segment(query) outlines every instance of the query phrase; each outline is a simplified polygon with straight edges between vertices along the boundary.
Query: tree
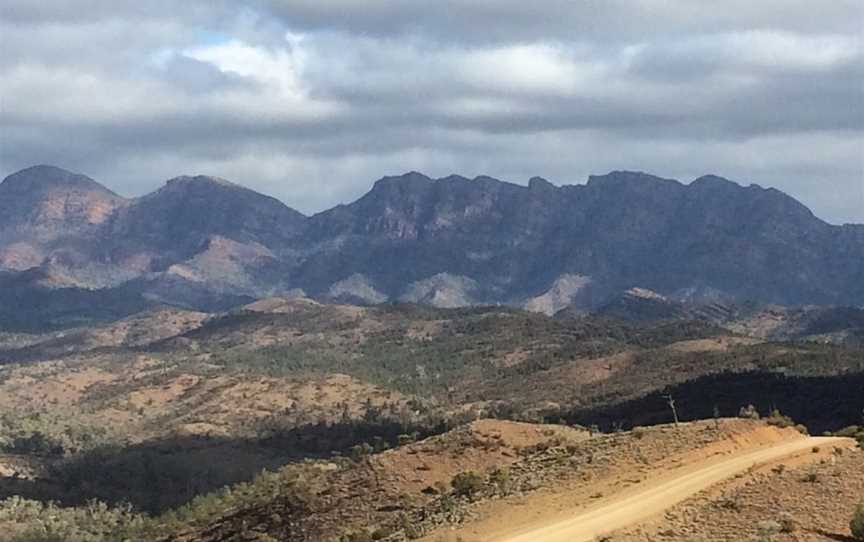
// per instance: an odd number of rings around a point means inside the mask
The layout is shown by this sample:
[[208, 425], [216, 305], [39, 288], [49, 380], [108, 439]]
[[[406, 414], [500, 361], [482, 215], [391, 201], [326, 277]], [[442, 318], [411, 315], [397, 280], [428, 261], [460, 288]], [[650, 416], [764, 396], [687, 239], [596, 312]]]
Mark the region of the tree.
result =
[[668, 394], [663, 397], [665, 397], [669, 406], [672, 411], [674, 421], [676, 428], [679, 424], [679, 420], [676, 407], [675, 400], [671, 394]]

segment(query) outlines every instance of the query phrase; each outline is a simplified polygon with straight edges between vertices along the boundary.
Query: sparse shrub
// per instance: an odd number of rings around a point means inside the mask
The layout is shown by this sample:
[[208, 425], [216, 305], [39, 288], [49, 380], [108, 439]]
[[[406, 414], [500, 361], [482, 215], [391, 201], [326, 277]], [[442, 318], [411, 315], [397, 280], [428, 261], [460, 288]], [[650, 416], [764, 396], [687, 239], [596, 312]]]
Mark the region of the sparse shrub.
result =
[[498, 494], [503, 495], [507, 495], [510, 490], [510, 474], [508, 469], [504, 468], [497, 468], [491, 472], [489, 476], [489, 483], [494, 486]]
[[782, 414], [778, 409], [774, 409], [766, 419], [766, 421], [769, 425], [781, 428], [793, 427], [795, 424], [793, 420], [789, 417]]
[[351, 448], [351, 458], [357, 461], [373, 453], [376, 450], [369, 444], [364, 442], [360, 444], [356, 445]]
[[797, 529], [797, 524], [794, 519], [790, 514], [786, 513], [787, 514], [783, 514], [779, 520], [780, 528], [780, 533], [794, 533]]
[[771, 536], [780, 532], [782, 532], [782, 526], [779, 522], [770, 520], [758, 522], [756, 526], [757, 532], [761, 538], [766, 539], [770, 539]]
[[373, 542], [373, 537], [368, 531], [364, 530], [358, 530], [360, 531], [355, 531], [345, 534], [340, 537], [340, 542]]
[[420, 538], [423, 534], [422, 530], [417, 526], [413, 523], [407, 515], [403, 513], [400, 517], [399, 521], [401, 530], [402, 530], [406, 538], [410, 540]]
[[808, 473], [803, 477], [801, 481], [807, 483], [817, 483], [819, 482], [819, 478], [817, 474], [813, 472], [809, 472], [811, 473]]
[[721, 502], [720, 505], [722, 508], [736, 512], [742, 512], [742, 507], [739, 501], [731, 499], [726, 499]]
[[484, 488], [485, 482], [482, 476], [472, 471], [466, 471], [456, 475], [451, 482], [454, 493], [458, 496], [465, 496], [472, 499]]
[[372, 532], [371, 537], [373, 541], [377, 541], [385, 539], [393, 535], [394, 533], [394, 529], [387, 527], [382, 527], [377, 529]]
[[751, 404], [741, 408], [739, 411], [739, 418], [750, 419], [755, 420], [759, 420], [760, 418], [758, 411], [754, 405]]

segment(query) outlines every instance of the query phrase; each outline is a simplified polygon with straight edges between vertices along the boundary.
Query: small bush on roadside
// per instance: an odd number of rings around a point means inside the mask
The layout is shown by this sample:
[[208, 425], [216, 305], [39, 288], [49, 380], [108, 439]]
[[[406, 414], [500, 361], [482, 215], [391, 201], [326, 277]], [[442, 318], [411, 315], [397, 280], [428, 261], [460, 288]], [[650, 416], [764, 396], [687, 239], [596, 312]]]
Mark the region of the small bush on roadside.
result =
[[769, 425], [781, 428], [794, 427], [795, 423], [791, 418], [782, 414], [778, 409], [774, 409], [766, 419], [766, 421]]
[[754, 405], [750, 404], [745, 407], [741, 407], [738, 414], [739, 418], [757, 420], [761, 419], [758, 411]]

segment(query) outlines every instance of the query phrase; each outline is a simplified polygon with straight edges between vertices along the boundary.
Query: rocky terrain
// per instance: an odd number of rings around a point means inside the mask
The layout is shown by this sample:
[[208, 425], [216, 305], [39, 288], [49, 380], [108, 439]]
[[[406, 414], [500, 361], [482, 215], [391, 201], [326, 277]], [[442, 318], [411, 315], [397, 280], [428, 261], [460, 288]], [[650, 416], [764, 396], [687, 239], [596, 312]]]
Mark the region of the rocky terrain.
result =
[[[653, 292], [676, 303], [862, 305], [864, 297], [864, 225], [832, 226], [818, 219], [800, 203], [778, 191], [707, 176], [687, 184], [642, 173], [618, 172], [591, 177], [587, 184], [557, 187], [539, 178], [522, 187], [486, 177], [430, 179], [419, 173], [383, 178], [360, 200], [307, 217], [273, 199], [218, 178], [197, 176], [172, 179], [154, 193], [128, 201], [88, 178], [49, 166], [36, 166], [8, 176], [0, 185], [0, 325], [21, 330], [41, 330], [127, 316], [157, 303], [204, 311], [222, 310], [263, 297], [303, 295], [317, 299], [364, 305], [398, 300], [448, 307], [503, 303], [551, 314], [568, 306], [576, 312], [614, 306], [622, 292]], [[645, 315], [677, 315], [679, 309], [656, 307]]]

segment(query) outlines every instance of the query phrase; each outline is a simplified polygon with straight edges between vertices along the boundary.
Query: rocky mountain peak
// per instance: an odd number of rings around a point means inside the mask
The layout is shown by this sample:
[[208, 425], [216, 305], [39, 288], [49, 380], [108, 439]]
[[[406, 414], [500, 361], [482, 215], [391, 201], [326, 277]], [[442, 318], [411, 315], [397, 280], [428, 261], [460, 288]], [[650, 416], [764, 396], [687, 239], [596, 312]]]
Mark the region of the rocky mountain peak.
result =
[[166, 187], [179, 188], [215, 186], [220, 187], [230, 187], [244, 190], [246, 189], [225, 179], [218, 177], [203, 175], [184, 175], [169, 179], [166, 183]]
[[602, 184], [608, 185], [611, 184], [624, 184], [647, 183], [678, 183], [671, 179], [667, 179], [639, 171], [617, 170], [603, 175], [589, 175], [588, 186]]
[[537, 191], [544, 190], [553, 190], [556, 188], [552, 183], [547, 180], [539, 176], [535, 176], [529, 179], [529, 189]]
[[374, 183], [373, 187], [368, 194], [382, 194], [405, 193], [428, 188], [435, 183], [431, 178], [421, 173], [415, 171], [411, 171], [402, 175], [394, 176], [387, 176], [380, 179]]
[[89, 191], [109, 195], [118, 199], [122, 198], [89, 177], [54, 166], [48, 165], [38, 165], [21, 170], [6, 177], [0, 184], [0, 195], [8, 197], [25, 194], [42, 193], [46, 191], [59, 189], [69, 191]]
[[135, 201], [113, 224], [112, 237], [128, 239], [118, 247], [125, 254], [129, 245], [148, 250], [180, 254], [188, 256], [205, 246], [205, 241], [215, 235], [241, 242], [258, 242], [267, 247], [281, 246], [304, 227], [306, 217], [274, 198], [219, 178], [199, 175], [177, 177], [170, 180], [160, 189]]
[[0, 231], [14, 231], [15, 240], [45, 241], [60, 238], [103, 223], [109, 219], [118, 208], [125, 206], [128, 202], [89, 177], [52, 166], [41, 165], [25, 169], [9, 176], [0, 184]]
[[691, 187], [705, 187], [726, 188], [730, 189], [741, 188], [739, 184], [722, 177], [711, 174], [704, 175], [694, 180], [690, 183]]
[[244, 214], [248, 213], [261, 212], [286, 216], [301, 220], [304, 218], [302, 214], [276, 199], [218, 177], [199, 175], [193, 176], [181, 176], [170, 179], [159, 190], [141, 198], [140, 204], [161, 207], [166, 206], [178, 210], [198, 210], [205, 212], [210, 208], [210, 214], [217, 213], [231, 214], [237, 212]]

